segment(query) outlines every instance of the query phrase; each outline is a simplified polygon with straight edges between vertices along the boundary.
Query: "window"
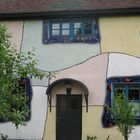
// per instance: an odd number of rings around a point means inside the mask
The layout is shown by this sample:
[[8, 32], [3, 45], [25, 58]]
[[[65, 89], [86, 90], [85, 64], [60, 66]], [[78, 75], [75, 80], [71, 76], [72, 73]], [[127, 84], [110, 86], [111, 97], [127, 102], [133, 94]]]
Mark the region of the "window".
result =
[[[130, 104], [134, 107], [133, 110], [135, 111], [135, 115], [136, 117], [140, 117], [140, 84], [136, 83], [129, 83], [131, 84], [124, 83], [121, 83], [117, 84], [113, 84], [113, 91], [112, 96], [114, 99], [115, 94], [120, 94], [124, 93], [126, 97], [128, 104]], [[114, 104], [112, 99], [112, 106], [113, 108], [113, 104]]]
[[51, 31], [52, 36], [55, 36], [60, 35], [60, 24], [58, 23], [53, 23], [51, 29], [52, 33]]
[[98, 23], [97, 19], [66, 19], [64, 20], [59, 19], [55, 20], [45, 20], [43, 25], [43, 42], [44, 44], [51, 43], [64, 43], [77, 42], [94, 43], [98, 43], [100, 40], [99, 32]]
[[[140, 124], [140, 76], [134, 76], [130, 77], [112, 77], [107, 79], [106, 95], [105, 102], [109, 107], [113, 107], [113, 99], [116, 93], [117, 94], [121, 94], [123, 92], [125, 94], [128, 104], [130, 104], [134, 107], [133, 111], [135, 111], [135, 116], [136, 124]], [[114, 121], [111, 115], [107, 109], [108, 108], [104, 107], [102, 118], [102, 121], [103, 127], [110, 127], [114, 125]]]
[[[25, 95], [27, 99], [26, 106], [29, 110], [29, 113], [25, 115], [25, 121], [29, 121], [31, 117], [31, 104], [32, 94], [32, 90], [31, 83], [29, 78], [22, 78], [24, 79], [17, 80], [19, 84], [19, 90], [22, 90]], [[10, 103], [11, 105], [11, 112], [13, 112], [13, 110], [18, 110], [20, 113], [22, 110], [22, 105], [24, 104], [18, 104], [18, 102], [14, 102], [14, 101]], [[0, 123], [5, 123], [3, 122], [11, 121], [6, 119], [1, 116], [0, 117]], [[12, 93], [14, 99], [14, 95], [16, 98], [19, 94], [17, 96], [17, 90], [13, 90]], [[20, 96], [21, 98], [21, 95]]]

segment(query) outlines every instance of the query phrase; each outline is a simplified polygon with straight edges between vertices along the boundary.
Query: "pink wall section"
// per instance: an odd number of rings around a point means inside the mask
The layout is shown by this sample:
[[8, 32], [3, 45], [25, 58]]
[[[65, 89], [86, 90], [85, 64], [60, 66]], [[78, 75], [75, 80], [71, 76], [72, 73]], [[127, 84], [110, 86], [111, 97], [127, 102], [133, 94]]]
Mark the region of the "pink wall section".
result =
[[87, 87], [89, 91], [89, 105], [102, 105], [104, 104], [105, 94], [105, 85], [107, 69], [108, 59], [108, 54], [101, 54], [86, 61], [82, 63], [72, 67], [58, 72], [58, 73], [56, 76], [56, 78], [52, 79], [51, 83], [56, 80], [66, 78], [71, 78], [80, 81], [87, 86]]
[[14, 46], [15, 44], [15, 46], [19, 53], [22, 41], [23, 27], [23, 21], [9, 21], [7, 22], [6, 23], [8, 30], [8, 31], [11, 35], [12, 36], [11, 41]]

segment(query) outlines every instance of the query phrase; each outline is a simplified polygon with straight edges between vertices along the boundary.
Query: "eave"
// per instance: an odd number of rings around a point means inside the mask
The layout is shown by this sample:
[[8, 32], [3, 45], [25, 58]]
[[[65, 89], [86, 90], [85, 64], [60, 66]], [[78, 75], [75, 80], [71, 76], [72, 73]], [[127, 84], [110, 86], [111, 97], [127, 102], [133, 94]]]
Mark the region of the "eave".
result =
[[85, 10], [69, 11], [60, 11], [44, 12], [27, 12], [21, 13], [23, 12], [15, 13], [0, 13], [0, 20], [13, 20], [30, 19], [42, 19], [46, 18], [50, 19], [55, 18], [69, 18], [67, 17], [71, 18], [74, 17], [72, 18], [79, 17], [96, 17], [113, 16], [123, 16], [136, 15], [140, 15], [140, 8], [126, 8], [124, 9], [109, 9], [89, 10]]

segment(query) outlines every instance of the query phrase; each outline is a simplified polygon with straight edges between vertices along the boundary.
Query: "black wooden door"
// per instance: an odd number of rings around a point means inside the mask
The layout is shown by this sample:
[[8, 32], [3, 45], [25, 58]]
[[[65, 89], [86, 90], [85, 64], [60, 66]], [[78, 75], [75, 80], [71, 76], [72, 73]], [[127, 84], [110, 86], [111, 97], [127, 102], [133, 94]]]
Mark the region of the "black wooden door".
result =
[[57, 95], [57, 104], [56, 121], [56, 140], [81, 140], [82, 122], [82, 96], [80, 95]]

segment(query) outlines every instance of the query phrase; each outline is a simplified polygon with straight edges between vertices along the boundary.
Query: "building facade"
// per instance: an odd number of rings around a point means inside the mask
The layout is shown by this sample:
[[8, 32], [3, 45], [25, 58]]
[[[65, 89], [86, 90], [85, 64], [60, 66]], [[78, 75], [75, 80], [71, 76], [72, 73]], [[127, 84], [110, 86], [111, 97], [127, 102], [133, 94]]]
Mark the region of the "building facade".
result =
[[135, 129], [128, 139], [133, 140], [138, 140], [140, 136], [140, 65], [140, 2], [132, 0], [127, 0], [120, 2], [116, 2], [112, 0], [110, 2], [94, 0], [68, 0], [47, 0], [39, 0], [36, 4], [33, 0], [21, 2], [17, 0], [13, 0], [10, 2], [7, 0], [4, 2], [0, 2], [0, 15], [1, 23], [6, 23], [8, 30], [12, 36], [12, 41], [19, 53], [29, 51], [35, 48], [35, 59], [38, 59], [38, 63], [37, 68], [45, 72], [56, 72], [56, 77], [52, 78], [46, 77], [41, 81], [33, 78], [31, 79], [32, 87], [31, 114], [30, 118], [27, 122], [27, 126], [22, 126], [17, 130], [11, 122], [0, 123], [0, 132], [9, 136], [9, 139], [42, 140], [86, 140], [87, 136], [92, 137], [96, 136], [101, 140], [106, 139], [109, 135], [111, 140], [123, 140], [123, 138], [114, 125], [111, 118], [104, 108], [104, 104], [112, 105], [112, 98], [115, 91], [123, 90], [126, 94], [128, 101], [132, 103], [135, 107], [136, 112], [136, 122]]

